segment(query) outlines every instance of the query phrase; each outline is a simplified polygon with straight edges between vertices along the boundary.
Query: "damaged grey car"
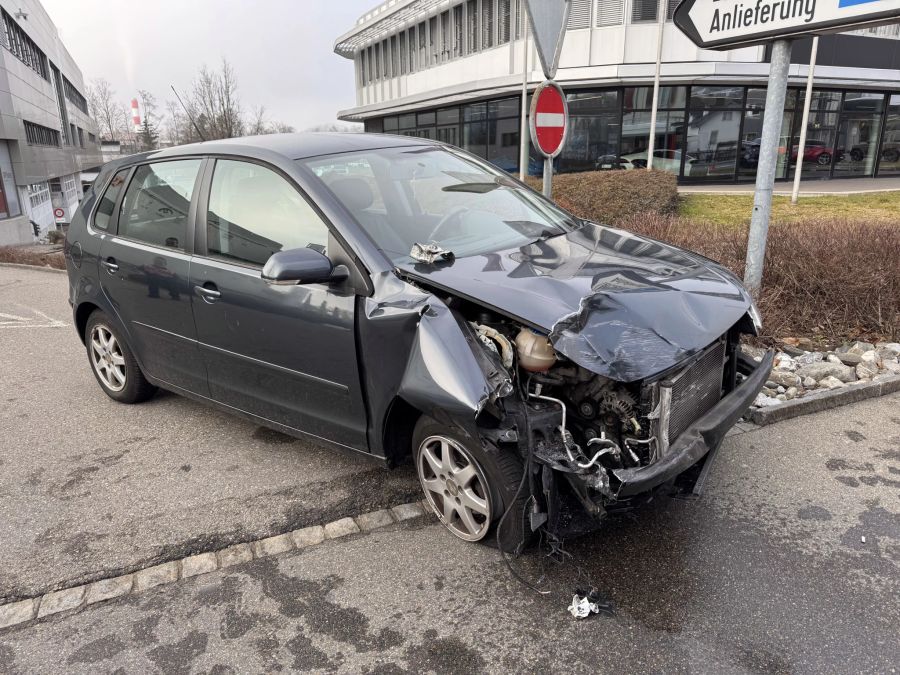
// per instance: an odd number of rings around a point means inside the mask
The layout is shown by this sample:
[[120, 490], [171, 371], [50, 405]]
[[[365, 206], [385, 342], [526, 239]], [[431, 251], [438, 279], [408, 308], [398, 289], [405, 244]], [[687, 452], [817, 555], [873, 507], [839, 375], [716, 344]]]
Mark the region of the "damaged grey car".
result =
[[115, 400], [131, 404], [147, 399], [159, 387], [196, 399], [282, 432], [373, 455], [389, 466], [413, 461], [428, 503], [449, 531], [467, 541], [496, 540], [503, 550], [516, 550], [540, 530], [557, 538], [594, 528], [607, 513], [645, 501], [661, 490], [697, 491], [724, 436], [754, 400], [771, 369], [771, 352], [759, 363], [743, 356], [740, 337], [759, 332], [759, 316], [748, 293], [729, 271], [691, 252], [575, 217], [496, 168], [456, 148], [422, 139], [368, 134], [295, 134], [203, 143], [133, 156], [105, 166], [67, 233], [66, 254], [75, 324], [100, 387]]

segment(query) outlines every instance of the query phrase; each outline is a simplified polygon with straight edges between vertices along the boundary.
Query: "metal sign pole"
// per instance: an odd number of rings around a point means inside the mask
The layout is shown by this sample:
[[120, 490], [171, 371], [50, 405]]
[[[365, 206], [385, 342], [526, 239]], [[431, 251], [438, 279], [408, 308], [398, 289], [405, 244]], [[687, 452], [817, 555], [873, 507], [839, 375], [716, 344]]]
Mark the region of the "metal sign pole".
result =
[[817, 54], [819, 36], [814, 36], [812, 42], [803, 113], [800, 132], [797, 157], [791, 201], [792, 204], [797, 204], [798, 200], [803, 160], [805, 149], [806, 140], [814, 77], [814, 72]]
[[761, 285], [766, 242], [769, 225], [780, 135], [784, 111], [792, 44], [790, 40], [780, 39], [772, 43], [770, 67], [756, 181], [753, 208], [748, 239], [744, 281], [745, 285], [754, 296], [758, 294]]
[[543, 174], [543, 194], [548, 198], [552, 198], [552, 158], [547, 157], [544, 161]]
[[647, 171], [652, 170], [655, 147], [655, 139], [657, 118], [661, 63], [664, 30], [667, 10], [667, 0], [660, 0], [658, 10], [659, 14], [656, 58], [649, 134], [646, 167]]
[[[527, 15], [525, 13], [523, 25], [523, 77], [521, 99], [520, 140], [519, 175], [519, 179], [524, 181], [528, 173], [529, 151], [529, 139], [527, 131], [527, 98], [528, 76], [528, 55], [529, 49], [528, 42], [529, 24]], [[518, 10], [524, 14], [524, 9], [521, 5]], [[516, 17], [517, 22], [520, 17]]]

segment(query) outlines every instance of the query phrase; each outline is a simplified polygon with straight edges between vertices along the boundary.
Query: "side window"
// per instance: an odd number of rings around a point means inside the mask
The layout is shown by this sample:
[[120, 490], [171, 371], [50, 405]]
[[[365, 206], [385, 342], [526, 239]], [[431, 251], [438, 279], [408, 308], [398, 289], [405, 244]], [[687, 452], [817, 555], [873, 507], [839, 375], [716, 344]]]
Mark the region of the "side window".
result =
[[231, 160], [217, 160], [211, 186], [207, 219], [207, 246], [209, 255], [248, 264], [262, 266], [272, 254], [282, 250], [311, 247], [324, 252], [327, 246], [328, 230], [326, 225], [293, 185], [272, 170], [252, 163]]
[[116, 173], [106, 190], [97, 207], [94, 217], [93, 228], [105, 231], [109, 228], [116, 202], [127, 178], [130, 169], [122, 169]]
[[126, 191], [119, 220], [118, 235], [161, 247], [184, 250], [188, 234], [188, 214], [195, 183], [201, 163], [201, 159], [190, 159], [155, 163], [141, 166], [136, 171]]

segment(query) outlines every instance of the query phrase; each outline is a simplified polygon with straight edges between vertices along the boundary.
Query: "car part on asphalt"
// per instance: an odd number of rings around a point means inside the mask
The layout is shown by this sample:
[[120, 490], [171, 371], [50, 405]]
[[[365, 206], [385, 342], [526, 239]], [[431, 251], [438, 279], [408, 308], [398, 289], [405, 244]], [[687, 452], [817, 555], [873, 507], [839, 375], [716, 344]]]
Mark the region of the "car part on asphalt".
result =
[[[311, 134], [206, 143], [131, 156], [105, 166], [68, 229], [66, 246], [73, 316], [98, 380], [111, 397], [131, 403], [147, 397], [155, 384], [281, 431], [377, 456], [391, 467], [413, 456], [428, 502], [451, 533], [467, 540], [489, 540], [492, 529], [502, 551], [517, 551], [537, 533], [550, 542], [595, 528], [609, 510], [630, 508], [675, 483], [691, 492], [727, 431], [757, 396], [772, 366], [771, 353], [757, 363], [739, 355], [740, 337], [758, 333], [758, 313], [739, 279], [716, 263], [673, 246], [576, 218], [486, 163], [460, 150], [431, 141], [396, 136]], [[125, 382], [118, 392], [102, 378], [121, 378], [123, 362]]]
[[603, 597], [600, 593], [598, 589], [592, 587], [590, 590], [576, 589], [572, 599], [571, 603], [567, 609], [572, 616], [577, 619], [582, 619], [586, 618], [592, 614], [598, 614], [602, 613], [608, 616], [614, 616], [615, 612], [614, 605], [612, 601]]

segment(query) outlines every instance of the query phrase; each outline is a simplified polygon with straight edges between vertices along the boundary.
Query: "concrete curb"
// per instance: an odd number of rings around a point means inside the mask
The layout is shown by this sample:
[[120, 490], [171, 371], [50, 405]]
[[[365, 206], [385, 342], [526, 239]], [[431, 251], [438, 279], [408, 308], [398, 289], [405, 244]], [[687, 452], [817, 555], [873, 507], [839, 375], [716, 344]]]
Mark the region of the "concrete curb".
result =
[[750, 416], [750, 421], [759, 426], [764, 426], [803, 415], [809, 414], [900, 391], [900, 374], [864, 384], [849, 384], [845, 387], [838, 389], [811, 393], [801, 398], [783, 402], [782, 404], [756, 409]]
[[67, 274], [67, 270], [61, 270], [47, 266], [30, 265], [26, 264], [4, 262], [0, 262], [0, 267], [3, 267], [17, 269], [23, 269], [61, 274]]
[[273, 556], [318, 545], [327, 540], [334, 540], [357, 534], [364, 534], [400, 523], [409, 523], [425, 517], [428, 513], [418, 501], [381, 510], [344, 518], [322, 525], [313, 526], [256, 540], [238, 543], [221, 550], [194, 554], [185, 558], [151, 566], [117, 577], [112, 577], [73, 587], [54, 590], [39, 596], [0, 605], [0, 634], [7, 628], [24, 625], [57, 614], [73, 614], [95, 604], [127, 596], [257, 559]]

